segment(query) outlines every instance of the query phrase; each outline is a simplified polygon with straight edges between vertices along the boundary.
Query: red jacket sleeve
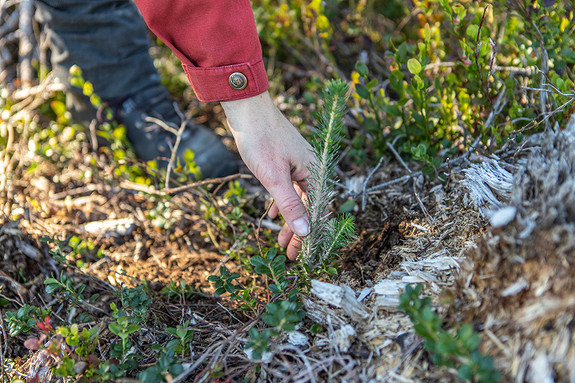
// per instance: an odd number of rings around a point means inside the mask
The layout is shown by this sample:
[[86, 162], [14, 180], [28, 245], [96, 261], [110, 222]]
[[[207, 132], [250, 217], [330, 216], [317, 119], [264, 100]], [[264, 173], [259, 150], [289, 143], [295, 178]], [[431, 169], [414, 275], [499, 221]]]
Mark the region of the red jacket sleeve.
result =
[[170, 47], [181, 61], [188, 78], [199, 100], [204, 102], [237, 100], [254, 96], [264, 92], [269, 88], [266, 72], [263, 64], [261, 47], [257, 33], [253, 12], [249, 0], [134, 0], [150, 29], [166, 44]]

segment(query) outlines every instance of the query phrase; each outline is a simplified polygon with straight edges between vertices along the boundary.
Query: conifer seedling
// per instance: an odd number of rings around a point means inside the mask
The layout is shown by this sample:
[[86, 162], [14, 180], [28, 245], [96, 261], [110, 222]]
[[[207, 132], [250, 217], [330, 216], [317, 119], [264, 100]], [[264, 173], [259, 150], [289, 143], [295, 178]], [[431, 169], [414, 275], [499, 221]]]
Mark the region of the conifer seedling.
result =
[[334, 173], [336, 166], [342, 138], [343, 121], [346, 111], [346, 104], [349, 94], [349, 86], [346, 82], [339, 80], [332, 80], [327, 83], [326, 90], [322, 93], [323, 106], [316, 119], [316, 125], [318, 132], [314, 138], [312, 144], [315, 161], [309, 168], [311, 175], [308, 181], [309, 188], [306, 206], [310, 220], [310, 234], [302, 239], [302, 245], [300, 255], [303, 261], [313, 268], [322, 262], [330, 260], [337, 256], [340, 250], [351, 242], [356, 235], [355, 224], [352, 216], [345, 214], [335, 217], [330, 214], [329, 207], [333, 202], [336, 195]]

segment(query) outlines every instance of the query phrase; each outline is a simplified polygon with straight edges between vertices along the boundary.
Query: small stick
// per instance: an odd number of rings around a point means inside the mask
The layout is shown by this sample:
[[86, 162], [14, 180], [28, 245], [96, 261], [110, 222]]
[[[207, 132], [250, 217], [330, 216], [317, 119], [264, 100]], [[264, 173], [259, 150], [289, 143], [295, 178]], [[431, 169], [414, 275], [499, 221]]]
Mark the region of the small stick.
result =
[[0, 38], [3, 38], [8, 34], [12, 32], [18, 28], [19, 10], [15, 10], [0, 28]]
[[181, 138], [186, 126], [187, 123], [184, 119], [181, 124], [176, 137], [176, 141], [172, 150], [170, 161], [169, 161], [167, 169], [165, 185], [165, 188], [169, 188], [169, 184], [171, 173], [171, 171], [175, 163], [178, 149], [181, 142]]
[[407, 165], [403, 160], [399, 154], [393, 146], [393, 145], [388, 142], [386, 144], [389, 149], [391, 150], [395, 157], [400, 163], [408, 172], [408, 173], [412, 173], [412, 172]]
[[8, 275], [2, 271], [0, 271], [0, 279], [3, 279], [11, 283], [18, 295], [22, 303], [23, 304], [27, 303], [26, 302], [22, 294], [26, 294], [28, 291], [28, 289], [19, 283], [17, 282]]
[[169, 183], [172, 169], [176, 159], [177, 150], [178, 150], [183, 132], [187, 124], [187, 120], [183, 116], [179, 110], [176, 104], [174, 102], [174, 107], [176, 111], [182, 120], [179, 129], [175, 129], [167, 124], [166, 122], [154, 117], [149, 116], [145, 118], [146, 121], [155, 123], [161, 127], [165, 130], [175, 135], [176, 136], [176, 140], [172, 149], [171, 154], [170, 160], [168, 164], [166, 174], [165, 189], [169, 189]]
[[[416, 180], [417, 179], [413, 178], [413, 191], [417, 201], [422, 211], [426, 217], [431, 226], [434, 222], [432, 218], [427, 211], [420, 198], [417, 191], [416, 186]], [[391, 150], [395, 157], [400, 163], [408, 172], [410, 174], [414, 173], [412, 171], [403, 160], [399, 154], [395, 149], [391, 143], [387, 142], [386, 145]]]
[[365, 209], [366, 202], [367, 196], [367, 185], [368, 183], [371, 178], [380, 167], [383, 162], [384, 158], [383, 156], [382, 156], [379, 161], [375, 168], [370, 172], [364, 181], [362, 187], [362, 211], [366, 210]]
[[413, 191], [418, 203], [420, 207], [420, 208], [426, 217], [430, 226], [433, 226], [435, 222], [428, 212], [418, 194], [416, 186], [416, 179], [413, 179]]
[[20, 5], [19, 29], [21, 32], [19, 50], [19, 55], [21, 59], [20, 66], [20, 77], [24, 86], [31, 86], [34, 77], [32, 65], [33, 43], [33, 24], [34, 4], [32, 0], [22, 0]]
[[492, 39], [490, 38], [489, 37], [490, 46], [492, 50], [492, 54], [490, 62], [488, 75], [487, 78], [487, 82], [491, 81], [490, 80], [491, 74], [492, 76], [494, 66], [496, 59], [496, 52], [495, 50], [496, 46]]
[[1, 309], [0, 311], [0, 328], [2, 337], [3, 345], [1, 341], [0, 344], [0, 368], [1, 366], [0, 375], [0, 379], [3, 383], [4, 382], [5, 370], [5, 362], [4, 364], [5, 356], [6, 351], [7, 353], [8, 347], [8, 339], [6, 330], [4, 326], [4, 321]]
[[89, 127], [90, 137], [91, 144], [93, 153], [97, 153], [98, 149], [98, 145], [97, 138], [96, 130], [97, 120], [93, 119], [90, 123]]
[[551, 93], [556, 93], [566, 97], [571, 97], [575, 96], [575, 93], [564, 93], [560, 91], [555, 87], [551, 84], [545, 84], [548, 86], [552, 88], [552, 89], [535, 88], [533, 87], [523, 86], [521, 87], [522, 89]]
[[162, 196], [178, 194], [185, 191], [210, 184], [223, 183], [239, 179], [251, 179], [254, 177], [249, 174], [244, 174], [238, 173], [225, 177], [208, 179], [199, 181], [178, 187], [158, 190], [148, 186], [126, 181], [119, 184], [122, 189], [139, 191], [150, 194]]
[[423, 173], [419, 171], [398, 178], [384, 183], [379, 185], [374, 186], [368, 189], [367, 190], [368, 193], [371, 193], [395, 184], [407, 181], [412, 178], [421, 174]]
[[479, 63], [479, 55], [482, 43], [478, 40], [480, 40], [481, 31], [485, 20], [486, 14], [490, 4], [488, 4], [484, 9], [477, 33], [476, 40], [475, 62], [477, 67], [478, 73], [483, 90], [485, 93], [485, 97], [488, 97], [489, 93], [488, 85], [489, 77], [485, 82], [483, 77]]
[[14, 140], [15, 133], [14, 132], [14, 128], [12, 124], [8, 122], [6, 125], [8, 133], [8, 139], [2, 156], [0, 159], [0, 167], [1, 165], [0, 172], [1, 176], [0, 177], [0, 189], [5, 190], [8, 178], [9, 173], [8, 169], [10, 162], [10, 154]]
[[14, 100], [18, 101], [23, 100], [31, 96], [35, 96], [40, 95], [45, 92], [49, 92], [50, 96], [54, 93], [65, 90], [65, 84], [58, 82], [53, 82], [53, 75], [48, 76], [40, 84], [35, 86], [23, 89], [17, 89], [12, 92], [11, 96]]

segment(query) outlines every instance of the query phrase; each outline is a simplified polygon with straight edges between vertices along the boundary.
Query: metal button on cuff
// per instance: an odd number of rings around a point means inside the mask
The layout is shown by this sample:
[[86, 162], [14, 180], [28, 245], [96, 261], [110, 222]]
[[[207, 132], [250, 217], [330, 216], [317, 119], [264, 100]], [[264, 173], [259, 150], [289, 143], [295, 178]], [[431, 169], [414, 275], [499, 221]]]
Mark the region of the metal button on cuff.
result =
[[246, 76], [242, 73], [238, 72], [233, 72], [229, 77], [229, 83], [232, 88], [236, 90], [243, 90], [247, 85], [247, 80]]

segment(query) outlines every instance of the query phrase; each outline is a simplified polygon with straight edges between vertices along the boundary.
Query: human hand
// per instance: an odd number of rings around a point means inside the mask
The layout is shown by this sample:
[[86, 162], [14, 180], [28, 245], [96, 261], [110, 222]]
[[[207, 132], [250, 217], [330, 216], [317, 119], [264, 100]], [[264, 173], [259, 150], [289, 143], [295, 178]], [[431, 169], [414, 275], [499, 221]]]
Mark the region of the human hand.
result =
[[299, 249], [299, 240], [293, 235], [304, 236], [309, 235], [309, 219], [302, 201], [306, 199], [307, 185], [306, 179], [310, 176], [307, 166], [314, 160], [310, 145], [276, 107], [267, 91], [255, 97], [234, 101], [221, 102], [227, 117], [228, 123], [242, 158], [248, 167], [275, 200], [269, 214], [273, 219], [280, 211], [286, 222], [278, 236], [278, 242], [283, 247], [287, 247], [288, 257], [292, 260], [296, 259]]

